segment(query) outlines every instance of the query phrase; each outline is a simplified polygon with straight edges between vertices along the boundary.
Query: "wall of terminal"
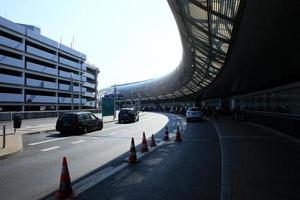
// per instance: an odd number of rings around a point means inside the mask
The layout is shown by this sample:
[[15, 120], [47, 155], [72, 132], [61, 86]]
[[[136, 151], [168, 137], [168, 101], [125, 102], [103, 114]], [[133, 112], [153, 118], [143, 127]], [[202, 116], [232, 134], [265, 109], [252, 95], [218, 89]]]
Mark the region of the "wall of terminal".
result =
[[235, 106], [239, 106], [241, 110], [252, 111], [257, 111], [273, 113], [277, 113], [291, 115], [300, 116], [300, 83], [292, 84], [271, 89], [258, 92], [240, 96], [234, 97], [230, 100], [234, 101]]
[[202, 102], [205, 105], [212, 108], [218, 106], [221, 108], [221, 113], [224, 114], [231, 115], [233, 119], [238, 120], [249, 121], [269, 127], [284, 133], [286, 133], [298, 138], [300, 138], [300, 136], [297, 131], [300, 130], [300, 82], [297, 83], [295, 83], [274, 88], [270, 89], [227, 98], [206, 100]]

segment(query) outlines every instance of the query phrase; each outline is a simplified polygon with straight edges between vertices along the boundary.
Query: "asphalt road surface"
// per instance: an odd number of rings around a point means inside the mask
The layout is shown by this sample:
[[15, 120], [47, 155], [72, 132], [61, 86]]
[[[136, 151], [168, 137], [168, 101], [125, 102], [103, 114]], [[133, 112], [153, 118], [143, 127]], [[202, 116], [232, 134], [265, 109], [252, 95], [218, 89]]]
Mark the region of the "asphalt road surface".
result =
[[141, 143], [144, 130], [148, 139], [154, 133], [157, 140], [163, 138], [164, 127], [168, 125], [170, 132], [174, 131], [177, 125], [184, 127], [183, 142], [163, 145], [156, 150], [145, 156], [140, 163], [124, 168], [108, 178], [79, 194], [76, 199], [128, 199], [132, 200], [147, 199], [219, 199], [243, 199], [247, 200], [258, 199], [267, 200], [300, 199], [299, 187], [300, 183], [300, 142], [283, 134], [246, 122], [236, 122], [230, 119], [223, 118], [218, 121], [205, 120], [200, 122], [186, 124], [185, 120], [181, 117], [173, 114], [145, 113], [138, 122], [129, 124], [105, 123], [103, 130], [84, 135], [63, 137], [56, 132], [35, 134], [23, 136], [24, 151], [15, 156], [0, 161], [0, 199], [40, 199], [48, 196], [58, 190], [63, 156], [67, 157], [72, 183], [75, 185], [93, 174], [123, 165], [129, 151], [131, 138], [134, 137], [137, 146]]
[[58, 189], [63, 157], [67, 157], [68, 164], [72, 182], [78, 181], [95, 172], [122, 162], [127, 155], [130, 147], [131, 137], [135, 137], [135, 144], [138, 145], [142, 142], [142, 133], [145, 131], [147, 139], [154, 133], [157, 139], [162, 138], [162, 134], [166, 125], [168, 125], [170, 131], [175, 130], [177, 124], [182, 123], [183, 119], [174, 115], [167, 115], [152, 113], [146, 113], [140, 117], [139, 122], [126, 124], [119, 124], [115, 122], [104, 124], [103, 130], [82, 135], [63, 137], [57, 132], [43, 133], [23, 136], [23, 141], [24, 149], [22, 153], [4, 160], [0, 160], [0, 199], [38, 199], [42, 198]]

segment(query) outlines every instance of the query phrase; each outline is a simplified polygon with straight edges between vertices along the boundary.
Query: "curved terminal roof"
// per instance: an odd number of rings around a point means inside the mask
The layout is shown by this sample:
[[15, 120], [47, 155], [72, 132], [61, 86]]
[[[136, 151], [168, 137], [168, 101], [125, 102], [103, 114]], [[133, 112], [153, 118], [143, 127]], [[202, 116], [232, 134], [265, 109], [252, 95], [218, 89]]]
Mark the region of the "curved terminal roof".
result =
[[[243, 0], [168, 0], [179, 29], [183, 50], [182, 60], [178, 67], [171, 73], [161, 78], [116, 86], [118, 91], [126, 98], [133, 99], [139, 97], [143, 100], [191, 99], [202, 98], [211, 98], [242, 93], [295, 81], [300, 80], [299, 71], [299, 61], [294, 58], [300, 54], [296, 47], [300, 44], [293, 36], [299, 35], [297, 28], [297, 0], [292, 1], [285, 5], [279, 0], [272, 1], [272, 5], [256, 0], [247, 1]], [[288, 42], [294, 42], [297, 46], [288, 48]], [[287, 53], [289, 49], [296, 50], [292, 52]], [[297, 72], [288, 76], [288, 72]], [[280, 41], [282, 35], [285, 40]]]

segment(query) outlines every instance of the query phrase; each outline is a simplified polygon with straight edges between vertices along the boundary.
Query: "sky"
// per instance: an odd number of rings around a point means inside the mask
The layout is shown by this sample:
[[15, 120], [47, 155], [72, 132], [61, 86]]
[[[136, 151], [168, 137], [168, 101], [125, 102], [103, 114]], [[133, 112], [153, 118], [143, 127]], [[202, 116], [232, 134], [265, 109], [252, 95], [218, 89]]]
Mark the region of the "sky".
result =
[[175, 20], [166, 0], [0, 0], [1, 4], [0, 9], [0, 15], [16, 23], [30, 24], [39, 27], [43, 35], [70, 47], [74, 36], [74, 41], [73, 48], [87, 55], [87, 60], [98, 67], [100, 71], [98, 78], [98, 89], [109, 87], [115, 84], [121, 84], [145, 80], [162, 76], [169, 73], [178, 66], [182, 55], [182, 49], [179, 35]]

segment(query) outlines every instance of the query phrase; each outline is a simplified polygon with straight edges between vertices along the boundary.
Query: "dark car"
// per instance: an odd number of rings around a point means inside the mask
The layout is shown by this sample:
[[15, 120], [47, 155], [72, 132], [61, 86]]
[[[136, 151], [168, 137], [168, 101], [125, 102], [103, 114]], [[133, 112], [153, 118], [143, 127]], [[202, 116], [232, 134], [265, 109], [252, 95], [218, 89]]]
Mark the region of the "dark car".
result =
[[118, 115], [118, 119], [119, 123], [124, 122], [132, 122], [139, 121], [139, 117], [138, 112], [135, 108], [122, 108], [119, 113]]
[[93, 114], [89, 112], [72, 112], [68, 113], [61, 114], [56, 123], [56, 130], [63, 134], [73, 134], [80, 133], [85, 134], [91, 131], [100, 130], [103, 128], [103, 124], [102, 120], [97, 117]]

